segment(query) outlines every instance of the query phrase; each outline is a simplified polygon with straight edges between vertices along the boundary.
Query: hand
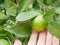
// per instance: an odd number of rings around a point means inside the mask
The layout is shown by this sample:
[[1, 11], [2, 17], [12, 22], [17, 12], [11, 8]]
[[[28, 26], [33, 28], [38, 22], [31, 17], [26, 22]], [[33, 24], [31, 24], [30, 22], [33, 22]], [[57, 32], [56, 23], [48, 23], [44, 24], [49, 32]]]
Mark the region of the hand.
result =
[[[52, 36], [49, 32], [45, 30], [46, 31], [41, 32], [38, 34], [39, 33], [33, 30], [30, 38], [27, 45], [59, 45], [59, 39], [54, 36]], [[15, 40], [15, 41], [14, 45], [22, 45], [22, 42], [18, 40]]]

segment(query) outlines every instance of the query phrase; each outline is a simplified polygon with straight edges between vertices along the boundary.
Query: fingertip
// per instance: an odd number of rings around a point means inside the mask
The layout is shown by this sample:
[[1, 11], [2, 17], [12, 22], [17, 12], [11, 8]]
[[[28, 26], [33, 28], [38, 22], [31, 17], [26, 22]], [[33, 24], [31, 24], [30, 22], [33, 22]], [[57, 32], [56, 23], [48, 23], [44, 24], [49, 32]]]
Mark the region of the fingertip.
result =
[[22, 42], [19, 40], [15, 40], [14, 44], [12, 45], [22, 45]]

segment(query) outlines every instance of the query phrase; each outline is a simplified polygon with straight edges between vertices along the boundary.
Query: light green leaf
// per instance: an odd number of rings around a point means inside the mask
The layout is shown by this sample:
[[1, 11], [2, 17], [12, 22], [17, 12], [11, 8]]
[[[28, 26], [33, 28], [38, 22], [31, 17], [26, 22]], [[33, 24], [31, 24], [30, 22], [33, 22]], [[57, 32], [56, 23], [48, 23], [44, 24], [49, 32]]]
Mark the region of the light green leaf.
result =
[[60, 7], [56, 7], [58, 8], [55, 8], [55, 12], [58, 14], [60, 14]]
[[10, 15], [15, 16], [16, 16], [16, 9], [13, 4], [13, 7], [6, 8], [6, 13], [9, 18]]
[[45, 14], [44, 15], [44, 19], [48, 20], [46, 21], [49, 22], [53, 21], [53, 16], [55, 12], [55, 9], [53, 8], [50, 10]]
[[48, 31], [54, 36], [55, 36], [60, 39], [60, 24], [59, 24], [55, 22], [51, 22], [48, 26]]
[[6, 19], [6, 16], [2, 13], [0, 13], [0, 20], [5, 19]]
[[36, 16], [40, 14], [39, 13], [38, 11], [25, 11], [27, 12], [23, 12], [18, 15], [17, 14], [16, 20], [19, 21], [25, 21], [31, 19]]

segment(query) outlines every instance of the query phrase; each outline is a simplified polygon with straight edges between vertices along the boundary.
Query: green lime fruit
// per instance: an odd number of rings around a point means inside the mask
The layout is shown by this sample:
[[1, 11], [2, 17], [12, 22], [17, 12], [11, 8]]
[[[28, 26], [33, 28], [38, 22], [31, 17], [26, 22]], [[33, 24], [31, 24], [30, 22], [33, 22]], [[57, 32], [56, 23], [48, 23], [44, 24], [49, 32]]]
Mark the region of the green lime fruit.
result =
[[32, 26], [33, 30], [35, 30], [39, 32], [43, 31], [47, 26], [48, 23], [47, 22], [44, 18], [43, 20], [43, 15], [40, 15], [36, 17], [32, 22]]
[[10, 45], [8, 41], [4, 39], [0, 39], [0, 45]]

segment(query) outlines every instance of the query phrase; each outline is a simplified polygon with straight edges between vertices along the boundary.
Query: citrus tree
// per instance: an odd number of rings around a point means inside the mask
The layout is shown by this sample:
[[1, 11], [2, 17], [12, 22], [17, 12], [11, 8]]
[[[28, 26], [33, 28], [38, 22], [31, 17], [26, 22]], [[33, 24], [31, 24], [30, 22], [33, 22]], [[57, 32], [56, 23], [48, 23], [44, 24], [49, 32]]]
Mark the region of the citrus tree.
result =
[[47, 28], [50, 33], [54, 36], [55, 36], [60, 39], [60, 0], [0, 0], [0, 42], [4, 43], [2, 44], [4, 45], [5, 43], [3, 42], [7, 42], [6, 43], [6, 45], [10, 45], [8, 44], [12, 45], [15, 39], [18, 39], [22, 41], [23, 43], [23, 45], [27, 45], [27, 43], [31, 34], [32, 30], [32, 29], [38, 31], [36, 32], [40, 32]]

